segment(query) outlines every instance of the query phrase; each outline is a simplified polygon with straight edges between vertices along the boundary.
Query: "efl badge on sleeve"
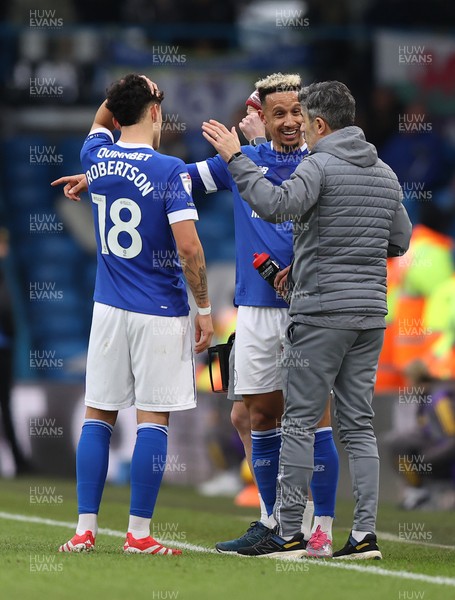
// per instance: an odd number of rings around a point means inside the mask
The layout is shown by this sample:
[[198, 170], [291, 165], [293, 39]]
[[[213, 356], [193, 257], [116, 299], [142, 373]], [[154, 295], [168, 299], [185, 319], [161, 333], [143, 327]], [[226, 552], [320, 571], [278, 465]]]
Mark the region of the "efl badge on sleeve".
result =
[[184, 188], [187, 193], [191, 196], [192, 188], [191, 176], [187, 173], [181, 173], [180, 175], [179, 173]]

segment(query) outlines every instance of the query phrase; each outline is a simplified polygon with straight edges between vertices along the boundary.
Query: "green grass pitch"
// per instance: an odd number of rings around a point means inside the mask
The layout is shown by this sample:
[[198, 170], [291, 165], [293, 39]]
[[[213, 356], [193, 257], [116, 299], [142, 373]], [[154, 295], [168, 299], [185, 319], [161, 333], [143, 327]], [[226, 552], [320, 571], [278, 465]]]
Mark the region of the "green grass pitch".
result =
[[[109, 531], [98, 533], [96, 551], [86, 554], [58, 554], [57, 547], [73, 535], [73, 530], [65, 523], [74, 523], [76, 518], [75, 484], [70, 480], [23, 479], [0, 481], [0, 598], [7, 600], [23, 599], [44, 600], [111, 600], [135, 598], [158, 600], [249, 600], [276, 598], [351, 600], [359, 598], [370, 600], [455, 600], [455, 555], [453, 513], [402, 512], [391, 506], [381, 505], [378, 522], [379, 544], [385, 560], [348, 562], [244, 558], [213, 553], [214, 542], [239, 536], [257, 515], [255, 510], [236, 508], [229, 498], [201, 498], [192, 489], [166, 486], [161, 490], [153, 523], [155, 537], [183, 546], [184, 554], [177, 557], [124, 555], [121, 549], [128, 517], [129, 488], [107, 486], [104, 494], [99, 525]], [[344, 546], [351, 523], [352, 503], [340, 501], [334, 531], [334, 549]], [[399, 541], [401, 534], [415, 543]]]

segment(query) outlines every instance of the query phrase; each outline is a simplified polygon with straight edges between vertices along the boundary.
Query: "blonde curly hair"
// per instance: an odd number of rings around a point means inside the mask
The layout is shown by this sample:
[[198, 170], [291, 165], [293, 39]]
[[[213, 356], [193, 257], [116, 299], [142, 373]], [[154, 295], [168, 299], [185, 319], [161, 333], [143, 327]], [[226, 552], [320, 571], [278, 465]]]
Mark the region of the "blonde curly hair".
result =
[[302, 86], [301, 78], [299, 74], [285, 74], [278, 72], [279, 73], [274, 73], [256, 82], [255, 86], [259, 94], [260, 100], [262, 104], [267, 95], [273, 93], [294, 91], [299, 92]]

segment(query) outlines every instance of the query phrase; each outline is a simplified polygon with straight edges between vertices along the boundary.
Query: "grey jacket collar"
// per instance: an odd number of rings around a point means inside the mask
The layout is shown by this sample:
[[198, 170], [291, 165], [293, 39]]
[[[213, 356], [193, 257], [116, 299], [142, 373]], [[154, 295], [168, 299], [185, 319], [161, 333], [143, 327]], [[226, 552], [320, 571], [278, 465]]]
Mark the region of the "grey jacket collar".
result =
[[375, 146], [366, 141], [363, 130], [356, 126], [349, 126], [334, 132], [322, 138], [316, 143], [311, 152], [312, 156], [319, 152], [324, 152], [330, 154], [355, 165], [363, 167], [372, 166], [377, 162], [378, 158], [377, 152]]

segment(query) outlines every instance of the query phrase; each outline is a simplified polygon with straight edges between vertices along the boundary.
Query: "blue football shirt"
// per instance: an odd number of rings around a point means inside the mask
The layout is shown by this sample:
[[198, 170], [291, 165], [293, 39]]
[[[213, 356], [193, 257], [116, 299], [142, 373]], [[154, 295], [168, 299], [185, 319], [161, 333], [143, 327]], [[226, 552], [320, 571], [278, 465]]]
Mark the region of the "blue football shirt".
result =
[[[200, 162], [187, 165], [194, 189], [202, 189], [209, 193], [221, 190], [229, 190], [233, 191], [236, 258], [236, 281], [234, 302], [238, 306], [258, 306], [283, 308], [288, 306], [277, 294], [275, 290], [257, 273], [252, 264], [254, 253], [266, 252], [283, 268], [291, 263], [293, 255], [293, 237], [292, 222], [288, 221], [270, 223], [261, 219], [242, 198], [225, 162], [220, 156], [216, 156]], [[275, 185], [279, 185], [290, 177], [303, 158], [308, 152], [306, 144], [296, 151], [289, 153], [276, 152], [271, 141], [257, 146], [242, 146], [242, 152], [261, 168], [266, 178]]]
[[94, 297], [95, 301], [134, 312], [163, 316], [183, 316], [189, 314], [189, 307], [186, 287], [171, 224], [186, 220], [197, 220], [198, 216], [191, 195], [191, 180], [185, 165], [180, 159], [160, 154], [148, 145], [119, 142], [115, 143], [111, 131], [101, 128], [92, 131], [86, 139], [81, 151], [81, 162], [88, 181], [89, 194], [92, 204], [97, 245], [97, 271]]

